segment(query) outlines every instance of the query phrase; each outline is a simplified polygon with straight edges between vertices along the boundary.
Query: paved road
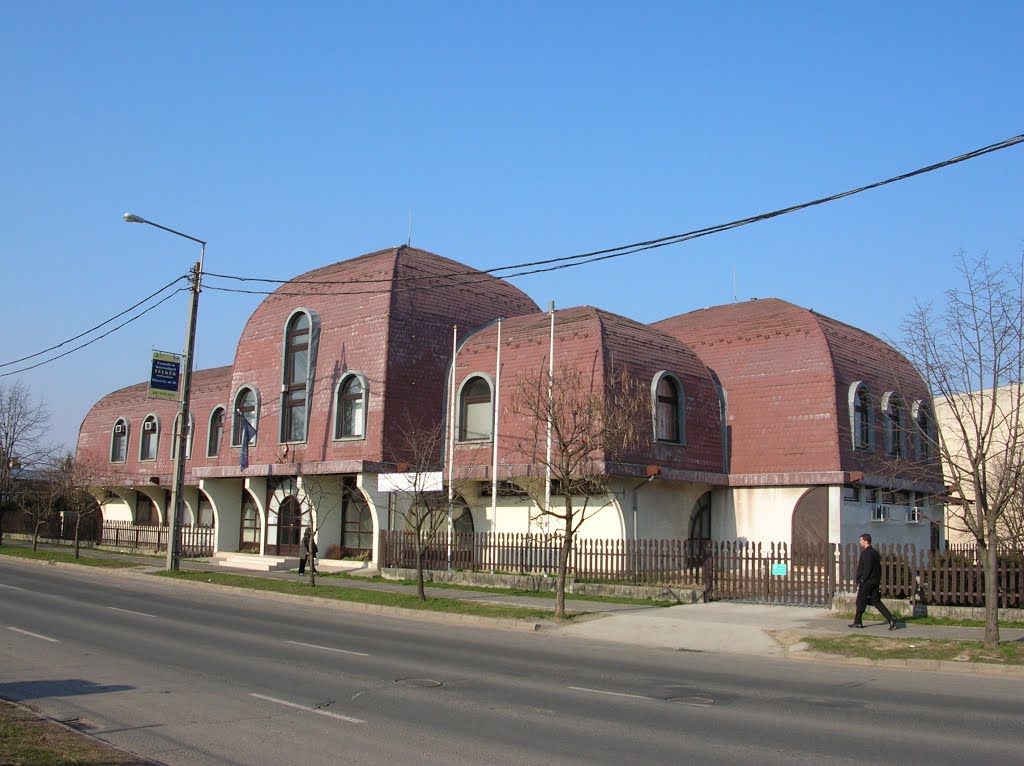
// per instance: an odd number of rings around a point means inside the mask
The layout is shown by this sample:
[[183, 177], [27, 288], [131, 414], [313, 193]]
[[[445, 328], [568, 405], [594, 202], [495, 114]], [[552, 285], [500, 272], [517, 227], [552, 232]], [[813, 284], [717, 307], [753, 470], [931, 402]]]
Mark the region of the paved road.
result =
[[131, 575], [51, 567], [0, 558], [0, 696], [30, 703], [59, 719], [77, 719], [103, 739], [168, 764], [466, 764], [701, 763], [742, 764], [953, 763], [1020, 764], [1019, 726], [1024, 714], [1019, 679], [973, 677], [801, 663], [707, 652], [675, 651], [595, 642], [554, 632], [531, 634], [357, 614], [340, 605], [281, 599]]

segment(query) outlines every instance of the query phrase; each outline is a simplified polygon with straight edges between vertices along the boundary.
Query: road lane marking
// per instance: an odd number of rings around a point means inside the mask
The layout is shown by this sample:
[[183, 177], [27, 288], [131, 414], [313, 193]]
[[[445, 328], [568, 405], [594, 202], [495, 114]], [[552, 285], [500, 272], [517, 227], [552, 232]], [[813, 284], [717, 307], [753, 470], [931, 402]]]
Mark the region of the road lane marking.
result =
[[17, 628], [13, 626], [8, 626], [8, 629], [22, 634], [36, 638], [54, 643], [60, 643], [60, 641], [56, 639], [42, 635]]
[[294, 645], [334, 652], [358, 656], [369, 657], [370, 655], [366, 653], [359, 652], [335, 648], [288, 640], [286, 643]]
[[250, 696], [267, 701], [293, 708], [357, 724], [366, 723], [363, 720], [346, 716], [333, 712], [311, 707], [272, 697], [256, 693], [251, 693]]
[[586, 692], [601, 694], [611, 696], [623, 697], [636, 699], [651, 700], [656, 699], [648, 696], [629, 694], [582, 687], [570, 686], [568, 689]]
[[0, 587], [10, 589], [22, 591], [25, 589], [20, 587], [19, 587], [0, 583]]
[[126, 613], [142, 616], [154, 618], [157, 616], [151, 614], [109, 606], [106, 608], [113, 610]]

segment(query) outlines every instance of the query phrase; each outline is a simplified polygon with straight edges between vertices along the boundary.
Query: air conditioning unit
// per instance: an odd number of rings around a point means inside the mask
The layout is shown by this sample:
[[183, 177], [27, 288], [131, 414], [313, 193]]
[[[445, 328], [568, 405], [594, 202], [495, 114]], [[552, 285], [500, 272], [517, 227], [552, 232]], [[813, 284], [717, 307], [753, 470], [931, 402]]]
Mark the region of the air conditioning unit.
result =
[[924, 517], [923, 508], [917, 506], [913, 506], [907, 512], [907, 516], [906, 520], [908, 524], [914, 523], [912, 524], [920, 523]]
[[873, 507], [871, 519], [873, 521], [886, 521], [889, 516], [889, 509], [887, 505], [878, 504]]
[[120, 434], [124, 432], [124, 425], [121, 423], [119, 423], [115, 425], [114, 429], [114, 433], [116, 434]]
[[153, 431], [155, 428], [155, 421], [148, 421], [144, 423], [144, 431]]

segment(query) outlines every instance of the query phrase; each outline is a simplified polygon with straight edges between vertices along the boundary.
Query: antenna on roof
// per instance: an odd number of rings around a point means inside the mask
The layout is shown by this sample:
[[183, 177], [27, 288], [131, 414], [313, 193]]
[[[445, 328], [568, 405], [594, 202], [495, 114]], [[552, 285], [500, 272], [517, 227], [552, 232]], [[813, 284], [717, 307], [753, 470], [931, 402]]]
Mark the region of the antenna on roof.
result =
[[413, 227], [413, 210], [410, 206], [409, 217], [408, 233], [407, 242], [407, 246], [411, 246], [412, 233]]

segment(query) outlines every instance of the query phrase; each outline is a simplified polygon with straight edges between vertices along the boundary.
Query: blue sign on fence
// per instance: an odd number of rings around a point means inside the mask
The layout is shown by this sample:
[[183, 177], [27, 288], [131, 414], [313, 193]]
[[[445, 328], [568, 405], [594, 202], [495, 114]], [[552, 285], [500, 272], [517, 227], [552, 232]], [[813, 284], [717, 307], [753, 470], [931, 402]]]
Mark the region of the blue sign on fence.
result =
[[148, 397], [153, 398], [172, 400], [177, 400], [182, 357], [180, 355], [155, 351], [153, 355], [151, 377]]
[[772, 563], [771, 566], [771, 576], [786, 576], [788, 571], [788, 567], [786, 563]]

